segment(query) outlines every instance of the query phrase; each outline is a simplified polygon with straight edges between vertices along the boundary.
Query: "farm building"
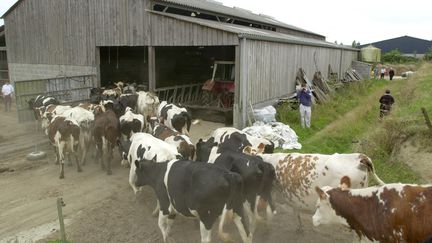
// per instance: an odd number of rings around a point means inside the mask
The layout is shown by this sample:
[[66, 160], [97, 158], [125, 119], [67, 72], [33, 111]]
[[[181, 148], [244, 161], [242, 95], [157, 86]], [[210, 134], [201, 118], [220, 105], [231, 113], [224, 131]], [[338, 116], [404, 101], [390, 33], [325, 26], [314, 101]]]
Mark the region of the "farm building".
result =
[[395, 38], [375, 42], [368, 44], [359, 46], [360, 49], [369, 45], [372, 45], [382, 50], [383, 55], [387, 52], [398, 49], [402, 55], [415, 57], [422, 58], [432, 46], [432, 41], [422, 39], [409, 36], [403, 36]]
[[5, 81], [9, 79], [8, 72], [7, 54], [6, 51], [5, 33], [5, 29], [3, 24], [1, 27], [0, 25], [0, 86], [4, 84]]
[[[247, 113], [251, 106], [258, 106], [294, 92], [296, 73], [302, 67], [310, 78], [318, 70], [327, 78], [329, 67], [340, 74], [351, 66], [352, 61], [357, 60], [359, 50], [326, 42], [324, 36], [286, 24], [266, 15], [256, 14], [244, 9], [228, 7], [211, 0], [47, 0], [20, 0], [4, 14], [10, 77], [15, 84], [20, 121], [31, 119], [31, 113], [26, 110], [25, 100], [40, 93], [49, 93], [69, 102], [82, 100], [88, 98], [88, 88], [95, 86], [105, 86], [118, 81], [134, 82], [149, 90], [157, 93], [161, 99], [167, 99], [171, 102], [180, 102], [194, 109], [206, 107], [206, 111], [221, 111], [231, 116], [236, 127], [243, 127], [247, 122]], [[217, 82], [213, 85], [203, 84], [214, 77]]]

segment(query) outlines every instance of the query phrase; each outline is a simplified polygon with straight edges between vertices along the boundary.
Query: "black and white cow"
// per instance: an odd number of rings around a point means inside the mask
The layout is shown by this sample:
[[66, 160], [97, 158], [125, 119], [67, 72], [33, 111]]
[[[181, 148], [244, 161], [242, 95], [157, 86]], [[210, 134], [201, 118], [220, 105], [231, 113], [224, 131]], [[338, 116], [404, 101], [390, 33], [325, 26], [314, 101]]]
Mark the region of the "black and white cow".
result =
[[[197, 161], [201, 161], [209, 163], [213, 163], [229, 170], [240, 174], [244, 182], [244, 193], [246, 205], [246, 212], [248, 213], [250, 222], [251, 232], [254, 232], [256, 221], [259, 218], [257, 210], [257, 203], [259, 198], [261, 198], [268, 203], [273, 214], [275, 213], [275, 207], [271, 195], [272, 188], [276, 177], [274, 167], [270, 164], [265, 162], [259, 157], [250, 155], [237, 151], [233, 151], [223, 147], [218, 147], [213, 138], [211, 138], [204, 143], [201, 139], [197, 146]], [[220, 235], [224, 235], [223, 231], [224, 217], [223, 217], [219, 226]], [[225, 216], [225, 211], [223, 215]]]
[[135, 167], [135, 161], [139, 161], [145, 159], [150, 160], [156, 157], [156, 162], [163, 162], [175, 159], [181, 158], [181, 156], [178, 152], [176, 147], [161, 140], [149, 134], [139, 132], [141, 133], [136, 133], [131, 136], [130, 140], [122, 141], [118, 143], [120, 152], [122, 159], [122, 165], [125, 166], [130, 165], [129, 183], [136, 194], [139, 189], [135, 185], [136, 180]]
[[42, 115], [45, 111], [45, 108], [49, 105], [59, 105], [60, 103], [56, 98], [48, 96], [40, 95], [39, 95], [35, 98], [33, 98], [25, 102], [29, 103], [28, 104], [30, 109], [33, 111], [35, 119], [36, 120], [38, 121], [38, 129], [41, 125], [41, 121]]
[[140, 187], [146, 185], [151, 186], [155, 192], [160, 205], [158, 224], [163, 236], [164, 242], [171, 242], [170, 231], [174, 218], [177, 213], [187, 217], [198, 217], [200, 224], [201, 242], [206, 243], [211, 242], [211, 231], [213, 225], [222, 213], [224, 209], [233, 210], [234, 214], [234, 221], [244, 242], [252, 243], [252, 235], [248, 228], [246, 216], [244, 215], [242, 203], [242, 177], [236, 173], [231, 172], [223, 168], [210, 164], [191, 161], [173, 160], [169, 162], [157, 163], [147, 160], [135, 162], [137, 178], [135, 186]]
[[144, 117], [143, 115], [139, 114], [135, 114], [133, 113], [131, 108], [127, 107], [125, 112], [124, 115], [120, 116], [119, 120], [120, 122], [120, 130], [123, 137], [129, 139], [130, 137], [133, 133], [142, 132], [145, 124]]
[[274, 143], [271, 141], [264, 138], [258, 138], [247, 134], [235, 128], [231, 127], [222, 127], [224, 128], [219, 128], [215, 130], [212, 134], [210, 138], [214, 138], [214, 142], [218, 143], [218, 146], [222, 148], [234, 151], [243, 152], [246, 150], [251, 150], [247, 153], [257, 154], [255, 153], [273, 153], [274, 149]]
[[165, 101], [162, 101], [158, 109], [158, 116], [161, 123], [177, 131], [182, 134], [189, 135], [190, 128], [191, 124], [191, 116], [187, 110], [187, 109], [183, 107], [179, 107], [173, 104], [169, 104]]
[[153, 136], [162, 140], [170, 144], [175, 146], [180, 154], [184, 157], [182, 158], [193, 160], [195, 153], [195, 147], [188, 136], [181, 134], [178, 132], [162, 124], [157, 124], [153, 129]]
[[[123, 114], [124, 114], [127, 107], [129, 107], [134, 111], [136, 112], [136, 110], [138, 99], [138, 94], [131, 94], [127, 93], [129, 94], [122, 94], [119, 98], [119, 102], [118, 100], [119, 106], [119, 108]], [[147, 118], [145, 117], [144, 117], [145, 119]]]

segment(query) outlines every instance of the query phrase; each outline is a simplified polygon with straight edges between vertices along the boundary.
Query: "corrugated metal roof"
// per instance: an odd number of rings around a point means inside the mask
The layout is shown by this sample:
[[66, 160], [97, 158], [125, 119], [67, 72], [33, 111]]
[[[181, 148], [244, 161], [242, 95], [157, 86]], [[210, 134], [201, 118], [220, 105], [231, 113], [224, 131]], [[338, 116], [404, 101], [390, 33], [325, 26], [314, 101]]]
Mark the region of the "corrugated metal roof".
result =
[[234, 17], [237, 17], [258, 22], [265, 23], [271, 25], [299, 31], [319, 36], [324, 37], [324, 36], [301, 28], [284, 23], [270, 16], [262, 14], [256, 14], [249, 10], [244, 9], [236, 7], [230, 7], [226, 6], [219, 2], [212, 0], [160, 0], [158, 1], [166, 2], [197, 9], [204, 10], [211, 12], [217, 13]]
[[316, 46], [330, 48], [351, 50], [356, 51], [360, 51], [357, 49], [328, 42], [309, 38], [305, 38], [291, 35], [285, 34], [278, 32], [260, 29], [244, 26], [232, 24], [213, 21], [197, 18], [191, 17], [148, 10], [148, 12], [158, 15], [174, 18], [176, 19], [193, 23], [208, 27], [225, 31], [239, 35], [239, 37], [243, 37], [251, 39], [262, 40], [277, 42], [306, 45]]

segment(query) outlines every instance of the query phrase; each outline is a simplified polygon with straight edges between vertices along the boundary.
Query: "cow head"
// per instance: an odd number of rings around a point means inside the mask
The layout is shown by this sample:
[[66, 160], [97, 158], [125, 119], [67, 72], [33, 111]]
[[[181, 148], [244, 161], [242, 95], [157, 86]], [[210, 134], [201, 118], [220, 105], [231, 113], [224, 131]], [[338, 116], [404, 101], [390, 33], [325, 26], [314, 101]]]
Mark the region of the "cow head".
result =
[[210, 154], [213, 147], [217, 146], [219, 144], [216, 142], [214, 142], [214, 138], [213, 137], [204, 142], [202, 139], [199, 139], [198, 143], [196, 145], [196, 161], [208, 162]]
[[117, 139], [117, 143], [119, 151], [120, 154], [122, 159], [121, 164], [123, 166], [127, 166], [133, 161], [128, 161], [128, 156], [131, 144], [131, 141], [127, 140], [125, 140]]
[[339, 188], [334, 188], [327, 186], [321, 188], [317, 187], [315, 189], [319, 197], [317, 202], [315, 214], [313, 216], [313, 222], [314, 226], [318, 226], [322, 224], [340, 224], [348, 226], [347, 220], [337, 214], [333, 206], [332, 207], [332, 202], [331, 197], [337, 193], [341, 193], [345, 190], [349, 189], [350, 181], [349, 177], [345, 176], [341, 178], [341, 183]]
[[137, 160], [133, 163], [135, 163], [135, 172], [136, 176], [135, 187], [139, 187], [152, 184], [152, 178], [158, 174], [153, 172], [156, 166], [156, 162], [157, 160], [156, 155], [152, 160], [148, 160], [144, 159], [140, 161]]

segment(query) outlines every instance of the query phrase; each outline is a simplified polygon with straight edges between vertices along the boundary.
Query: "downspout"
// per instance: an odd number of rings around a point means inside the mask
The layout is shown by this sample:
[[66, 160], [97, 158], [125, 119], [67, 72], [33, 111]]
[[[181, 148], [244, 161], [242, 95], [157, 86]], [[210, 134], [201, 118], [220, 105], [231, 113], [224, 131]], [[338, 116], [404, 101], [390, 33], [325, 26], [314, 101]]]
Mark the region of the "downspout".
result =
[[340, 52], [340, 56], [339, 71], [339, 80], [341, 80], [343, 78], [342, 73], [342, 56], [343, 52], [341, 48]]
[[241, 119], [240, 128], [242, 128], [246, 127], [247, 123], [248, 105], [248, 88], [247, 84], [248, 76], [247, 78], [248, 72], [248, 60], [246, 50], [246, 44], [247, 44], [246, 40], [247, 40], [245, 36], [241, 35], [239, 35], [240, 41], [240, 97]]

